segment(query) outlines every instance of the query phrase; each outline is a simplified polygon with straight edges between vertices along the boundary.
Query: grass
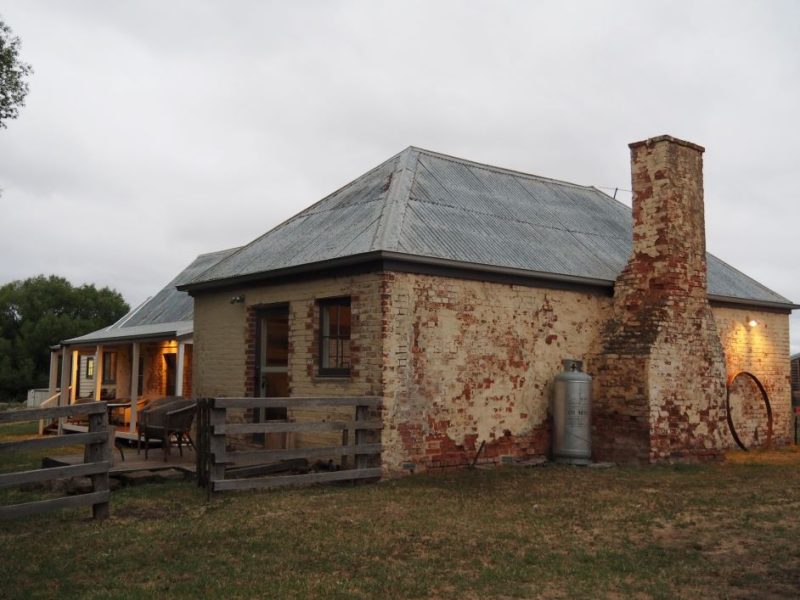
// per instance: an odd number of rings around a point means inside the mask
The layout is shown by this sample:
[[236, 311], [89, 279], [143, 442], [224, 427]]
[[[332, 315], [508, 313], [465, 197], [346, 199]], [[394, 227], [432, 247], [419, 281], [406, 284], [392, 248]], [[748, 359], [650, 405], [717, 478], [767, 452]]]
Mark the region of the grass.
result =
[[507, 468], [422, 475], [371, 485], [326, 487], [220, 495], [209, 502], [193, 483], [174, 482], [126, 488], [113, 493], [111, 519], [100, 524], [88, 519], [88, 508], [1, 524], [0, 597], [17, 598], [257, 598], [645, 598], [706, 597], [711, 598], [794, 597], [800, 592], [800, 453], [795, 448], [773, 452], [733, 455], [726, 464], [713, 466], [592, 469], [551, 466], [529, 469]]

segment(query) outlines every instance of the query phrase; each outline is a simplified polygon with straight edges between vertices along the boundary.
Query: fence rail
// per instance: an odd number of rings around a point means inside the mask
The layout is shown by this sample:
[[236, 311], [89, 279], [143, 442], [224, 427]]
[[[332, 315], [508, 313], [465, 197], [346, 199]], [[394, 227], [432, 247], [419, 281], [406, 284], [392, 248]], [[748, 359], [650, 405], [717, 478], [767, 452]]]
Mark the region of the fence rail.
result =
[[109, 471], [112, 461], [112, 432], [108, 426], [107, 402], [94, 402], [79, 405], [0, 412], [0, 423], [32, 421], [82, 415], [88, 417], [89, 433], [64, 435], [1, 443], [0, 450], [40, 449], [79, 444], [85, 444], [84, 464], [0, 474], [0, 488], [4, 488], [77, 476], [91, 476], [92, 491], [84, 494], [4, 506], [0, 506], [0, 519], [10, 519], [50, 511], [91, 505], [94, 519], [103, 519], [109, 516], [110, 491], [109, 486]]
[[[372, 464], [382, 451], [382, 445], [367, 440], [368, 433], [382, 430], [382, 422], [378, 419], [370, 419], [371, 413], [380, 408], [382, 399], [378, 397], [291, 397], [287, 398], [207, 398], [198, 400], [197, 431], [197, 466], [198, 484], [207, 488], [209, 493], [228, 490], [263, 489], [285, 486], [349, 480], [378, 479], [382, 476], [380, 465]], [[229, 449], [226, 436], [234, 435], [299, 432], [341, 432], [342, 445], [335, 446], [253, 450]], [[230, 423], [228, 409], [256, 410], [269, 408], [304, 409], [326, 408], [353, 408], [355, 412], [354, 420], [306, 421], [274, 421], [247, 423]], [[286, 475], [276, 475], [248, 478], [236, 478], [232, 470], [235, 466], [261, 464], [266, 466], [285, 461], [323, 458], [340, 459], [340, 470]], [[354, 468], [349, 468], [349, 457], [353, 458]]]

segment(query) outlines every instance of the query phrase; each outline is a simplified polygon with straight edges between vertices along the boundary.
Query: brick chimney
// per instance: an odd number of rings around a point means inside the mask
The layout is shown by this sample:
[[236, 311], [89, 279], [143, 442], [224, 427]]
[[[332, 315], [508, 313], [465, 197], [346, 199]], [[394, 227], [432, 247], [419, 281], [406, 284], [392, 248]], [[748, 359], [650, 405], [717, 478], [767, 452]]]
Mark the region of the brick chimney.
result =
[[652, 462], [681, 458], [712, 459], [720, 455], [728, 435], [725, 408], [725, 359], [707, 296], [707, 281], [702, 164], [703, 147], [668, 136], [661, 136], [630, 144], [633, 198], [633, 244], [631, 257], [615, 283], [613, 316], [604, 334], [603, 349], [596, 366], [593, 444], [597, 459], [630, 462]]

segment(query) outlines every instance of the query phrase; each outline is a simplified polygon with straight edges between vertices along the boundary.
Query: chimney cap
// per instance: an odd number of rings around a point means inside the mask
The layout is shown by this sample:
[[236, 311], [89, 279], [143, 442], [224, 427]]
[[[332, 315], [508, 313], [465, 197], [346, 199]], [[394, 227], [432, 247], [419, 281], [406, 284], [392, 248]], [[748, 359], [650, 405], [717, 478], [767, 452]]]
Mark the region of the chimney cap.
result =
[[661, 142], [666, 142], [684, 146], [702, 153], [705, 152], [705, 148], [697, 144], [668, 135], [660, 135], [641, 141], [633, 142], [628, 145], [632, 149], [641, 146], [652, 146]]

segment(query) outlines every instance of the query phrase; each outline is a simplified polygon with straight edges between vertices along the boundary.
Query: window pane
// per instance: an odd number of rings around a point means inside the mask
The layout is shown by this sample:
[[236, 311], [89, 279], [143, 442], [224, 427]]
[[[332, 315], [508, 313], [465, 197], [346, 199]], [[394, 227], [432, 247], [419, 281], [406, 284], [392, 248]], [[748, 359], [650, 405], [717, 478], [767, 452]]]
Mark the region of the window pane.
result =
[[331, 332], [331, 318], [330, 313], [332, 307], [328, 305], [323, 305], [320, 307], [321, 323], [321, 334], [324, 338], [330, 336]]
[[262, 344], [261, 348], [262, 364], [265, 366], [288, 366], [288, 309], [271, 311], [261, 319]]
[[330, 316], [330, 321], [329, 332], [332, 337], [338, 335], [339, 319], [339, 307], [335, 304], [327, 308]]
[[349, 298], [339, 298], [328, 300], [324, 300], [319, 302], [320, 314], [320, 369], [336, 369], [345, 371], [349, 368], [350, 359], [351, 312]]
[[266, 373], [262, 375], [261, 389], [260, 392], [262, 397], [289, 397], [289, 392], [288, 373]]
[[326, 366], [330, 368], [338, 368], [339, 364], [338, 341], [336, 338], [328, 338], [326, 346], [328, 347], [328, 355], [329, 359]]
[[324, 369], [330, 367], [330, 354], [328, 344], [329, 338], [323, 336], [321, 344], [321, 358], [320, 356], [321, 365]]
[[351, 318], [350, 305], [339, 306], [339, 337], [350, 340], [351, 322]]

